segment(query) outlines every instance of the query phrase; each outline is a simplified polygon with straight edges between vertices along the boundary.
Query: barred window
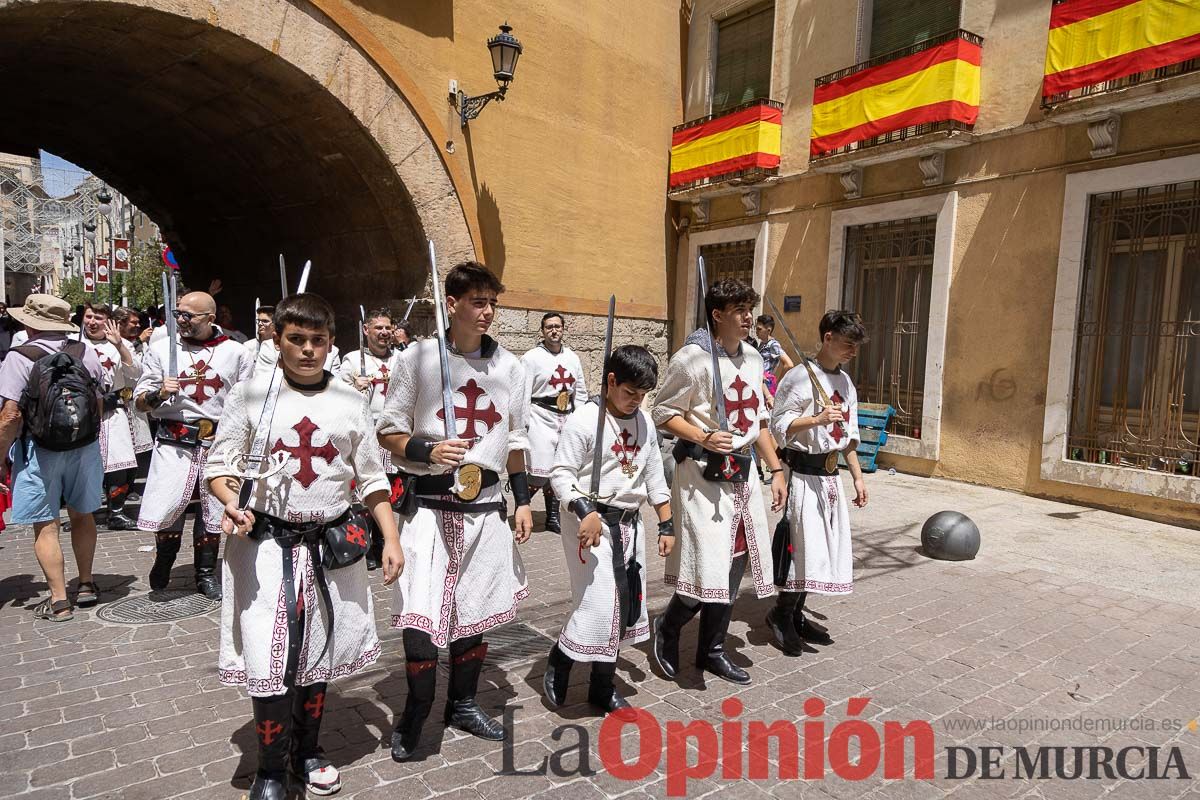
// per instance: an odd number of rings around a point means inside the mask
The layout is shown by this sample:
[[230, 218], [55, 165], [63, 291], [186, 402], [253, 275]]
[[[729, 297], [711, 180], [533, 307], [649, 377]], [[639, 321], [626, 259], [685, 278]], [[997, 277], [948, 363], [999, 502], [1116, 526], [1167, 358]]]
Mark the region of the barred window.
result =
[[703, 296], [709, 287], [723, 279], [730, 278], [740, 280], [750, 286], [754, 286], [753, 279], [755, 248], [755, 240], [750, 239], [699, 246], [699, 255], [704, 258], [706, 275], [709, 284], [698, 295], [697, 300], [696, 319], [702, 323], [705, 317], [703, 309]]
[[847, 227], [845, 245], [844, 307], [858, 312], [863, 318], [871, 338], [846, 367], [857, 388], [860, 402], [891, 405], [896, 411], [893, 433], [919, 439], [921, 434], [936, 215]]
[[774, 3], [769, 3], [764, 6], [758, 6], [719, 22], [718, 26], [713, 71], [713, 95], [711, 112], [716, 114], [760, 98], [769, 98], [770, 94], [773, 35]]
[[957, 29], [960, 25], [960, 0], [874, 0], [871, 9], [871, 21], [869, 57], [874, 58], [907, 48], [917, 43]]
[[1200, 439], [1200, 181], [1104, 193], [1091, 197], [1075, 352], [1073, 393], [1067, 456], [1071, 460], [1193, 475]]

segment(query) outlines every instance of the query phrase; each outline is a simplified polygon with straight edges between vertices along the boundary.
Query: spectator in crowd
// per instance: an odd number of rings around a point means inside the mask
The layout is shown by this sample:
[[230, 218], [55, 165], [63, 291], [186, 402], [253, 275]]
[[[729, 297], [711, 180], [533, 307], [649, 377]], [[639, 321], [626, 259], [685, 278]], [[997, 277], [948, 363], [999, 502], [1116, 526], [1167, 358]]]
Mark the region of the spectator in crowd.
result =
[[248, 339], [247, 335], [236, 329], [234, 322], [232, 309], [227, 305], [219, 305], [217, 315], [217, 323], [223, 333], [236, 342], [244, 344]]
[[[12, 448], [12, 523], [33, 525], [34, 549], [51, 594], [34, 609], [37, 617], [58, 622], [73, 619], [72, 604], [67, 595], [64, 559], [59, 540], [59, 518], [64, 501], [72, 524], [71, 537], [79, 578], [75, 604], [86, 607], [98, 603], [100, 593], [91, 573], [97, 537], [93, 514], [101, 505], [103, 494], [103, 468], [99, 442], [94, 433], [99, 429], [99, 385], [104, 371], [93, 349], [76, 340], [77, 326], [70, 322], [71, 308], [65, 301], [49, 295], [31, 293], [23, 307], [9, 312], [29, 333], [28, 345], [11, 351], [0, 367], [0, 474], [0, 484], [8, 478], [10, 467], [6, 456]], [[94, 403], [85, 405], [80, 429], [87, 429], [88, 415], [94, 415], [91, 439], [71, 449], [48, 449], [34, 442], [21, 412], [26, 385], [34, 382], [43, 368], [34, 364], [46, 355], [66, 351], [93, 381], [83, 388], [93, 394]]]
[[23, 326], [14, 319], [8, 312], [7, 303], [0, 301], [0, 361], [6, 356], [12, 344], [12, 340], [14, 335], [23, 330]]

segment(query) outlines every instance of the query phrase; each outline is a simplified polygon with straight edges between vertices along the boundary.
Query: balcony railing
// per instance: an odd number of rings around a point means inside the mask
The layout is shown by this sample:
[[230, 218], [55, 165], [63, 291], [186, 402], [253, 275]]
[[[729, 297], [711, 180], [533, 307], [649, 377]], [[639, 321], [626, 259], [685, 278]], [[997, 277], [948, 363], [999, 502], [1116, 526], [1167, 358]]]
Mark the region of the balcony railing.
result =
[[725, 111], [692, 120], [673, 128], [669, 185], [669, 191], [675, 193], [717, 183], [734, 182], [750, 183], [778, 173], [780, 163], [782, 103], [767, 99], [757, 99]]
[[812, 160], [826, 158], [941, 131], [968, 131], [973, 128], [979, 104], [979, 67], [983, 38], [961, 28], [817, 78], [814, 90]]
[[[1189, 3], [1154, 5], [1130, 4], [1113, 7], [1101, 6], [1090, 0], [1054, 0], [1050, 21], [1042, 104], [1046, 108], [1071, 100], [1103, 94], [1180, 75], [1200, 71], [1200, 42], [1188, 32], [1194, 30], [1195, 5]], [[1124, 44], [1132, 40], [1140, 44], [1135, 50], [1122, 50]]]

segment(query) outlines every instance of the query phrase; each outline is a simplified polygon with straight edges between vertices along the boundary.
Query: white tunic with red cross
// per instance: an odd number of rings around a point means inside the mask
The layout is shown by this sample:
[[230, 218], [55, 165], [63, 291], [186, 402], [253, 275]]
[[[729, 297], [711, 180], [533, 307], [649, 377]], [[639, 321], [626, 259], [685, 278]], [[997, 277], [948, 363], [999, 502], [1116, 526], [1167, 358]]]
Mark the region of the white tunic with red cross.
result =
[[[252, 362], [246, 350], [237, 341], [221, 336], [203, 343], [179, 340], [177, 365], [180, 390], [172, 400], [150, 412], [163, 426], [181, 422], [193, 424], [202, 419], [219, 421], [228, 395], [236, 384], [249, 378]], [[178, 520], [194, 496], [199, 493], [205, 526], [208, 533], [219, 533], [221, 505], [209, 492], [202, 478], [203, 466], [208, 454], [208, 446], [190, 447], [164, 443], [156, 440], [138, 521], [139, 529], [150, 531], [167, 530]], [[135, 397], [161, 389], [169, 357], [169, 340], [165, 337], [148, 345], [144, 358], [142, 374], [135, 391]]]
[[[444, 647], [451, 641], [476, 635], [514, 619], [518, 601], [528, 594], [525, 571], [511, 531], [501, 513], [439, 511], [421, 506], [411, 517], [400, 517], [400, 533], [407, 566], [395, 586], [392, 627], [417, 629], [428, 633], [436, 646]], [[528, 398], [524, 391], [524, 371], [517, 358], [486, 336], [480, 352], [465, 355], [451, 352], [449, 360], [458, 438], [478, 437], [464, 461], [503, 474], [510, 451], [528, 449], [526, 429]], [[441, 373], [437, 340], [432, 338], [410, 345], [398, 360], [378, 427], [379, 434], [406, 433], [432, 440], [445, 439]], [[393, 465], [414, 474], [443, 474], [445, 467], [413, 463], [393, 454]], [[504, 502], [502, 487], [500, 482], [483, 490], [474, 503]]]
[[[123, 405], [104, 414], [99, 437], [104, 472], [109, 473], [137, 467], [134, 444], [134, 433], [129, 412]], [[136, 359], [128, 366], [123, 363], [117, 346], [104, 339], [97, 341], [85, 337], [85, 344], [93, 349], [103, 370], [102, 388], [105, 393], [128, 389], [132, 390], [140, 375], [140, 367]]]
[[[335, 520], [350, 507], [353, 481], [365, 494], [389, 488], [378, 457], [369, 409], [361, 394], [334, 377], [316, 391], [290, 385], [276, 372], [274, 379], [279, 388], [273, 409], [262, 410], [269, 395], [270, 371], [238, 385], [230, 394], [204, 473], [205, 480], [239, 476], [235, 455], [251, 452], [258, 426], [263, 426], [262, 447], [272, 453], [288, 454], [281, 472], [254, 483], [248, 508], [293, 523], [317, 523]], [[219, 672], [222, 683], [243, 686], [256, 697], [283, 692], [284, 657], [288, 651], [281, 548], [274, 539], [258, 542], [237, 535], [226, 539], [223, 573], [222, 627]], [[326, 609], [320, 597], [308, 548], [293, 547], [298, 603], [306, 610], [296, 678], [297, 685], [307, 685], [358, 672], [377, 660], [380, 651], [365, 560], [344, 568], [324, 570], [333, 610], [333, 635], [326, 650]]]
[[528, 471], [532, 477], [547, 478], [554, 466], [554, 456], [559, 437], [570, 415], [557, 413], [532, 402], [533, 397], [556, 402], [560, 396], [578, 411], [588, 400], [582, 364], [576, 353], [564, 345], [558, 354], [552, 353], [544, 344], [540, 344], [520, 357], [525, 371], [526, 390], [531, 398], [529, 413], [530, 462]]
[[[391, 377], [395, 369], [395, 363], [402, 351], [394, 351], [383, 357], [375, 356], [369, 349], [361, 354], [358, 350], [348, 353], [342, 360], [339, 372], [341, 379], [353, 387], [356, 378], [365, 375], [370, 381], [368, 388], [362, 392], [363, 396], [368, 397], [373, 421], [377, 422], [384, 406]], [[380, 446], [380, 453], [386, 473], [392, 473], [390, 453]], [[364, 361], [366, 370], [363, 372]]]
[[[667, 560], [664, 581], [682, 595], [708, 602], [732, 603], [729, 577], [733, 558], [744, 552], [757, 597], [773, 595], [770, 542], [771, 538], [761, 486], [752, 467], [747, 482], [715, 482], [704, 479], [702, 463], [690, 458], [676, 465], [672, 488], [672, 508], [676, 532], [676, 546]], [[716, 430], [719, 425], [714, 398], [711, 360], [706, 333], [697, 332], [671, 358], [659, 389], [651, 416], [659, 427], [678, 414], [704, 430]], [[761, 424], [769, 418], [762, 395], [763, 360], [756, 350], [742, 343], [732, 357], [718, 346], [722, 399], [736, 450], [748, 452], [759, 437]]]
[[[823, 594], [846, 594], [852, 591], [853, 562], [849, 506], [840, 476], [807, 475], [793, 472], [790, 476], [788, 511], [792, 549], [792, 563], [784, 587], [785, 591], [807, 591]], [[779, 385], [771, 418], [771, 430], [777, 441], [787, 449], [816, 454], [855, 449], [860, 441], [857, 392], [845, 370], [827, 371], [812, 361], [812, 376], [802, 363], [790, 370]], [[786, 432], [797, 417], [818, 415], [823, 409], [821, 393], [813, 384], [813, 375], [820, 384], [829, 400], [843, 412], [845, 421], [826, 426], [811, 427], [790, 436]]]

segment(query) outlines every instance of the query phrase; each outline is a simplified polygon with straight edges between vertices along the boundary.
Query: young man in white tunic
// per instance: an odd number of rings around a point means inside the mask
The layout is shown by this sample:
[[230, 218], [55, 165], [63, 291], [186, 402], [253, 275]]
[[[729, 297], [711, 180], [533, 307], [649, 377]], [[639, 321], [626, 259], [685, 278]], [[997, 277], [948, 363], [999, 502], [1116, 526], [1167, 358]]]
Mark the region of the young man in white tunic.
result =
[[[499, 741], [506, 736], [502, 725], [485, 714], [474, 699], [487, 648], [482, 634], [515, 618], [517, 603], [528, 594], [525, 570], [516, 546], [529, 538], [532, 522], [526, 465], [528, 396], [524, 392], [524, 371], [518, 359], [488, 335], [503, 286], [495, 275], [478, 262], [466, 262], [451, 269], [444, 281], [448, 314], [449, 375], [457, 438], [446, 437], [439, 344], [435, 336], [410, 346], [398, 361], [378, 427], [380, 441], [393, 455], [393, 463], [407, 476], [400, 515], [407, 569], [395, 591], [392, 626], [403, 630], [408, 696], [392, 736], [392, 757], [398, 761], [411, 758], [419, 743], [421, 729], [433, 703], [438, 648], [449, 648], [451, 666], [444, 722], [479, 737]], [[500, 474], [506, 470], [515, 501], [515, 532], [508, 527]]]
[[525, 370], [526, 389], [531, 399], [529, 414], [530, 463], [529, 468], [531, 491], [542, 488], [546, 507], [545, 529], [554, 533], [561, 532], [560, 502], [549, 478], [555, 462], [555, 452], [559, 437], [567, 421], [588, 399], [582, 364], [575, 352], [562, 343], [565, 321], [561, 314], [550, 312], [542, 316], [541, 329], [542, 342], [520, 357]]
[[[815, 358], [788, 372], [778, 387], [771, 419], [771, 432], [784, 448], [784, 461], [791, 471], [786, 521], [790, 536], [790, 562], [774, 608], [766, 618], [779, 647], [788, 655], [800, 656], [805, 641], [825, 645], [833, 643], [831, 637], [802, 614], [807, 593], [838, 595], [851, 593], [853, 563], [848, 505], [837, 470], [837, 455], [842, 452], [851, 474], [855, 491], [854, 504], [861, 508], [867, 504], [868, 494], [855, 450], [860, 440], [856, 389], [842, 365], [856, 356], [859, 345], [867, 340], [867, 330], [857, 314], [847, 311], [828, 311], [819, 324], [821, 344]], [[782, 577], [782, 565], [777, 565], [778, 577]]]
[[[664, 614], [656, 619], [654, 653], [665, 675], [674, 679], [679, 669], [679, 640], [682, 627], [699, 611], [700, 628], [695, 665], [732, 683], [750, 684], [750, 674], [730, 661], [723, 647], [733, 607], [746, 566], [750, 568], [755, 595], [760, 598], [774, 594], [769, 531], [761, 488], [754, 476], [749, 450], [753, 447], [771, 472], [770, 494], [775, 511], [784, 505], [787, 485], [769, 436], [760, 436], [768, 421], [762, 390], [763, 363], [759, 352], [742, 342], [749, 332], [758, 295], [748, 284], [729, 278], [712, 285], [705, 295], [705, 307], [716, 345], [721, 396], [714, 387], [710, 332], [699, 328], [671, 358], [653, 409], [653, 419], [661, 430], [676, 437], [672, 505], [676, 517], [677, 543], [666, 564], [665, 582], [676, 589]], [[721, 430], [721, 416], [726, 418], [728, 430]]]
[[[135, 309], [120, 307], [114, 311], [113, 318], [117, 323], [121, 337], [130, 351], [136, 364], [140, 375], [149, 333], [143, 327], [143, 315]], [[134, 448], [138, 464], [136, 475], [144, 479], [147, 475], [153, 446], [153, 441], [148, 415], [135, 409], [131, 396], [126, 407], [133, 431]], [[134, 387], [130, 386], [130, 396]]]
[[571, 512], [565, 519], [561, 539], [572, 586], [572, 610], [549, 656], [544, 681], [545, 696], [554, 708], [564, 703], [572, 666], [576, 661], [592, 663], [587, 701], [607, 714], [631, 707], [613, 685], [619, 647], [636, 644], [650, 638], [646, 602], [646, 532], [640, 518], [642, 504], [649, 502], [658, 514], [657, 551], [662, 558], [671, 552], [674, 542], [669, 489], [664, 481], [662, 459], [650, 415], [639, 408], [647, 392], [657, 385], [657, 365], [652, 355], [640, 345], [616, 347], [604, 365], [606, 392], [603, 435], [600, 442], [600, 478], [596, 499], [590, 498], [599, 404], [587, 403], [569, 419], [559, 439], [551, 481]]
[[[387, 391], [399, 352], [392, 349], [393, 326], [390, 312], [385, 307], [367, 312], [363, 328], [366, 346], [362, 351], [354, 350], [343, 357], [339, 371], [341, 379], [352, 386], [369, 401], [373, 422], [377, 423], [387, 397]], [[367, 555], [367, 564], [369, 571], [379, 568], [383, 542], [381, 532], [372, 526], [371, 535], [371, 546]], [[391, 454], [379, 445], [380, 458], [391, 487], [397, 477], [391, 462]], [[401, 485], [397, 484], [391, 491], [396, 494], [400, 493]]]
[[257, 363], [260, 351], [266, 342], [270, 342], [274, 349], [274, 334], [273, 317], [275, 306], [266, 305], [256, 308], [255, 327], [255, 337], [248, 339], [243, 345], [255, 366], [254, 372], [257, 373]]
[[138, 524], [124, 513], [124, 507], [137, 467], [134, 432], [129, 410], [129, 402], [141, 371], [140, 365], [120, 334], [118, 324], [112, 320], [112, 310], [108, 305], [87, 303], [84, 307], [82, 326], [86, 344], [93, 349], [104, 371], [102, 384], [103, 416], [99, 439], [104, 471], [104, 490], [108, 511], [105, 526], [110, 530], [135, 530]]
[[[395, 581], [404, 564], [368, 406], [358, 392], [322, 369], [334, 330], [334, 314], [327, 302], [314, 294], [296, 294], [281, 301], [275, 315], [281, 368], [239, 384], [230, 394], [205, 472], [212, 493], [224, 507], [221, 530], [228, 535], [223, 570], [224, 594], [219, 676], [224, 684], [245, 687], [251, 696], [259, 748], [258, 772], [250, 793], [251, 800], [281, 800], [286, 796], [288, 767], [316, 795], [332, 794], [342, 788], [339, 774], [323, 753], [318, 740], [328, 681], [365, 670], [380, 654], [369, 581], [363, 559], [338, 567], [330, 563], [326, 535], [330, 528], [340, 528], [357, 547], [366, 548], [365, 516], [352, 515], [353, 483], [386, 542], [382, 554], [386, 584]], [[240, 455], [287, 454], [280, 471], [242, 487], [245, 468]]]
[[150, 343], [143, 361], [143, 372], [135, 390], [137, 408], [158, 420], [155, 446], [138, 519], [138, 529], [156, 532], [156, 557], [148, 578], [151, 589], [163, 589], [169, 584], [171, 568], [180, 549], [186, 509], [198, 498], [193, 525], [194, 562], [197, 591], [214, 600], [221, 599], [221, 582], [216, 570], [220, 544], [221, 504], [211, 495], [203, 478], [203, 468], [229, 393], [236, 384], [249, 378], [252, 364], [242, 345], [215, 332], [215, 303], [209, 294], [195, 291], [180, 298], [176, 312], [177, 333], [177, 375], [167, 375], [170, 352], [169, 336]]

